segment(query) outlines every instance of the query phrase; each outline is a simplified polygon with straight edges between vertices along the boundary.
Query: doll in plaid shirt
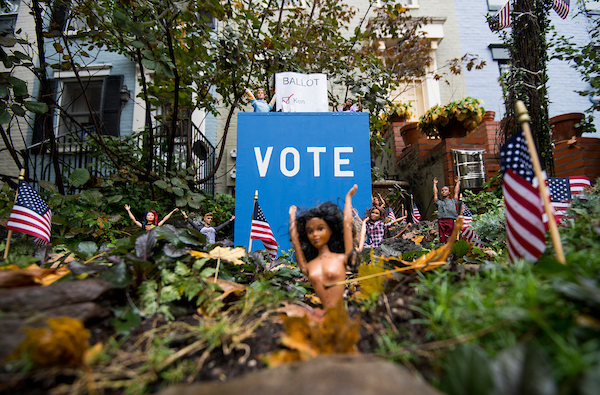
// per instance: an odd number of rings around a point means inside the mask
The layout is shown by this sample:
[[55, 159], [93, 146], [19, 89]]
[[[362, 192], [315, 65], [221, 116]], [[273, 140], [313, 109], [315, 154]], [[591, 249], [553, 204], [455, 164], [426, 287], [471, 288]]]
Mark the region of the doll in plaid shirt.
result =
[[369, 214], [364, 220], [366, 228], [366, 234], [368, 238], [368, 243], [365, 247], [379, 247], [383, 240], [385, 230], [396, 223], [401, 221], [406, 218], [406, 216], [400, 217], [392, 221], [388, 222], [384, 222], [381, 216], [381, 209], [377, 207], [374, 207], [369, 210]]

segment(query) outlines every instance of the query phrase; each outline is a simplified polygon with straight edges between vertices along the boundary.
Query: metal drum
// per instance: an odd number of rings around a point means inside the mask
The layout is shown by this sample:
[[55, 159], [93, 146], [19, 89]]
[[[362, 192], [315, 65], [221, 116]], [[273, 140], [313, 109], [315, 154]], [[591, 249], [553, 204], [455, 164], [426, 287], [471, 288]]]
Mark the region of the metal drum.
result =
[[455, 168], [457, 176], [461, 178], [461, 186], [465, 189], [473, 189], [482, 188], [485, 181], [485, 175], [484, 158], [485, 151], [484, 149], [462, 150], [452, 150]]

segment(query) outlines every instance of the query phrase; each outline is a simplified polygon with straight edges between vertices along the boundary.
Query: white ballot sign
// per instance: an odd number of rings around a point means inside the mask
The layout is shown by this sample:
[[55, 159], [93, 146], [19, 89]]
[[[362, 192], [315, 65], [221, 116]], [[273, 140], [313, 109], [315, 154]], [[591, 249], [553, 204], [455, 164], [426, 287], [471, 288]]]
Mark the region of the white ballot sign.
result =
[[277, 98], [277, 109], [283, 112], [328, 112], [327, 85], [327, 78], [326, 74], [306, 74], [291, 72], [286, 72], [282, 73], [277, 73], [275, 85]]

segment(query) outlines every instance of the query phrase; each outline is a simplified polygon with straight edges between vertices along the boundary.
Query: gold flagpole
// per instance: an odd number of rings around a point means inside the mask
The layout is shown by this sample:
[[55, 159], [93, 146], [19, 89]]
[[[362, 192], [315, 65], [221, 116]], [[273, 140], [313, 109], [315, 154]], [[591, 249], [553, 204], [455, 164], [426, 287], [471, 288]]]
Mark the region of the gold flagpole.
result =
[[561, 263], [565, 264], [565, 259], [559, 234], [555, 219], [550, 202], [544, 177], [542, 175], [542, 170], [529, 125], [530, 118], [526, 107], [522, 101], [516, 101], [516, 114], [518, 122], [520, 123], [524, 133], [530, 153], [532, 164], [534, 168], [534, 172], [539, 182], [539, 191], [543, 199], [545, 211], [548, 217], [548, 222], [552, 240], [555, 249], [557, 260]]
[[[4, 253], [3, 259], [7, 259], [9, 251], [13, 230], [9, 230], [8, 232], [5, 250]], [[20, 174], [18, 178], [19, 182], [25, 179], [25, 169], [20, 169]], [[16, 203], [18, 195], [18, 186], [15, 195], [15, 203]]]
[[[254, 200], [253, 211], [254, 213], [254, 208], [256, 207], [256, 203], [258, 198], [258, 190], [255, 190]], [[252, 242], [251, 231], [250, 234], [250, 238], [249, 242], [248, 253], [252, 252], [251, 251], [252, 246]], [[253, 219], [252, 217], [251, 221]], [[252, 215], [253, 217], [253, 212]]]

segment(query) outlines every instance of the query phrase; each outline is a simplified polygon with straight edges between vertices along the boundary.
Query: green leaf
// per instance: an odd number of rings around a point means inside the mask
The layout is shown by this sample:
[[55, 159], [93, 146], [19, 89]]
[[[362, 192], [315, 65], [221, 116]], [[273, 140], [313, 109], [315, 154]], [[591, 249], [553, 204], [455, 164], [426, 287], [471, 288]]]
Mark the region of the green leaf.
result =
[[85, 201], [97, 207], [101, 206], [103, 202], [103, 195], [98, 191], [93, 191], [85, 190], [81, 192], [81, 198]]
[[132, 46], [139, 49], [144, 48], [144, 44], [141, 42], [136, 40], [132, 42]]
[[180, 296], [176, 286], [172, 285], [167, 285], [162, 288], [160, 292], [160, 303], [166, 303], [181, 299], [180, 298]]
[[204, 269], [200, 272], [200, 276], [203, 280], [204, 279], [208, 278], [214, 275], [216, 271], [216, 268], [209, 267]]
[[110, 204], [116, 203], [122, 200], [123, 198], [123, 196], [121, 195], [115, 195], [107, 198], [107, 202]]
[[192, 267], [194, 271], [198, 272], [209, 260], [208, 258], [200, 258], [195, 261]]
[[187, 200], [187, 204], [192, 208], [196, 210], [198, 210], [200, 208], [200, 204], [197, 202], [193, 200]]
[[25, 82], [22, 80], [18, 78], [11, 76], [6, 80], [13, 86], [13, 91], [16, 97], [17, 96], [28, 96], [27, 86]]
[[90, 174], [88, 170], [84, 168], [80, 168], [76, 169], [69, 175], [68, 179], [71, 184], [72, 185], [76, 187], [82, 186], [83, 185], [88, 182], [90, 178]]
[[142, 65], [146, 68], [150, 70], [154, 70], [156, 67], [156, 62], [145, 59], [142, 59]]
[[19, 59], [24, 60], [31, 60], [31, 57], [28, 55], [19, 51], [13, 51], [13, 55], [15, 56]]
[[177, 196], [182, 197], [184, 196], [184, 190], [181, 188], [177, 187], [173, 187], [173, 191]]
[[0, 124], [5, 124], [9, 123], [12, 117], [12, 114], [5, 109], [4, 110], [0, 110]]
[[[111, 320], [110, 323], [112, 325], [116, 332], [122, 335], [127, 335], [131, 329], [139, 325], [142, 320], [140, 316], [134, 312], [134, 310], [128, 307], [125, 312], [119, 315], [116, 314], [116, 311], [115, 312], [116, 317]], [[113, 309], [114, 310], [118, 309]]]
[[77, 247], [77, 250], [82, 253], [88, 258], [94, 255], [95, 255], [98, 250], [97, 244], [91, 241], [85, 241], [80, 243]]
[[185, 207], [187, 205], [188, 201], [186, 198], [181, 197], [176, 199], [175, 202], [176, 207]]
[[141, 51], [142, 54], [145, 58], [146, 59], [153, 61], [154, 59], [154, 55], [152, 51], [150, 50], [145, 50]]
[[47, 112], [48, 112], [49, 108], [47, 104], [42, 102], [32, 101], [28, 101], [24, 102], [24, 104], [27, 109], [37, 114], [43, 114]]
[[203, 288], [202, 284], [197, 278], [193, 277], [188, 277], [184, 280], [183, 287], [183, 294], [190, 300], [194, 297], [198, 295], [198, 294]]
[[164, 190], [168, 188], [168, 184], [163, 180], [158, 180], [154, 182], [154, 185]]
[[0, 84], [0, 99], [4, 99], [4, 98], [8, 97], [9, 91], [6, 85], [2, 84]]
[[110, 269], [100, 274], [99, 278], [106, 280], [110, 282], [118, 288], [125, 288], [129, 286], [132, 280], [133, 276], [127, 265], [124, 261], [120, 262], [112, 265]]
[[469, 252], [469, 243], [464, 240], [457, 240], [452, 247], [452, 253], [459, 259], [461, 258]]
[[189, 267], [183, 263], [178, 261], [176, 264], [175, 269], [175, 273], [181, 276], [189, 276], [191, 273], [191, 271]]
[[10, 107], [14, 114], [18, 116], [24, 116], [25, 114], [25, 110], [17, 104], [12, 104]]
[[57, 186], [54, 184], [48, 181], [44, 180], [39, 180], [38, 183], [38, 185], [42, 188], [47, 191], [53, 192], [57, 192]]

